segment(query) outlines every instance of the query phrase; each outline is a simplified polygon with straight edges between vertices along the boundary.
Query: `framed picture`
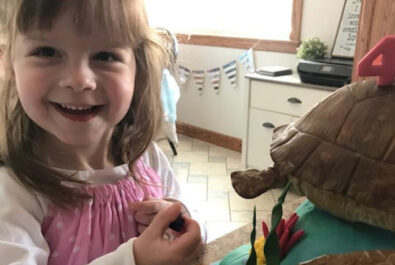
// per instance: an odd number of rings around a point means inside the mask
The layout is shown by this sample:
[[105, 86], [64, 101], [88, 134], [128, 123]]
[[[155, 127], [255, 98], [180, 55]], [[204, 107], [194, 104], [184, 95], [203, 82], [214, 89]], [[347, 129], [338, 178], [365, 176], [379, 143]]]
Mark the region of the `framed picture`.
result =
[[355, 52], [356, 38], [358, 30], [359, 16], [360, 16], [361, 0], [345, 0], [341, 17], [339, 23], [335, 40], [334, 44], [332, 48], [331, 56], [334, 57], [349, 58], [353, 58]]

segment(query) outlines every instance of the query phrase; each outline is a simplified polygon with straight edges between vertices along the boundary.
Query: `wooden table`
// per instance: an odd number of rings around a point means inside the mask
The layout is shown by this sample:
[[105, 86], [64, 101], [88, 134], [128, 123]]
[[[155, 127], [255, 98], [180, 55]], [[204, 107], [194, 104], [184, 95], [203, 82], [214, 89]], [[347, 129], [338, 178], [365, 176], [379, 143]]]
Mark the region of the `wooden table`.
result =
[[[231, 251], [244, 244], [250, 242], [250, 234], [252, 230], [252, 219], [251, 223], [246, 225], [227, 234], [207, 244], [207, 252], [206, 252], [204, 264], [207, 265], [217, 261], [223, 258], [227, 254]], [[303, 201], [306, 200], [306, 197], [302, 197], [290, 202], [284, 203], [283, 208], [283, 217], [288, 218]], [[269, 214], [263, 217], [263, 219], [267, 224], [270, 228], [271, 219], [271, 215]], [[257, 225], [257, 235], [261, 235], [262, 233], [260, 225]], [[258, 220], [257, 224], [261, 223], [262, 220]]]

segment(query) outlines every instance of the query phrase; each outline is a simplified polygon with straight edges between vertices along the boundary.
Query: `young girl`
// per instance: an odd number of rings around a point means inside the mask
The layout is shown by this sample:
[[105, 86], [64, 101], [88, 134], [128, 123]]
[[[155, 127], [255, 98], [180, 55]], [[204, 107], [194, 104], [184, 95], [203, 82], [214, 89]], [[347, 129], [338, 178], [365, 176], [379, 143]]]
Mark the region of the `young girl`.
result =
[[[62, 0], [7, 0], [8, 27], [5, 60], [6, 78], [1, 100], [2, 112], [0, 127], [0, 250], [1, 264], [96, 264], [139, 265], [192, 264], [200, 255], [204, 238], [197, 222], [190, 218], [186, 207], [179, 203], [181, 196], [179, 186], [162, 151], [151, 141], [159, 126], [161, 117], [160, 90], [164, 53], [147, 24], [144, 8], [141, 0]], [[181, 211], [186, 222], [181, 233], [168, 230], [169, 224], [176, 219]]]

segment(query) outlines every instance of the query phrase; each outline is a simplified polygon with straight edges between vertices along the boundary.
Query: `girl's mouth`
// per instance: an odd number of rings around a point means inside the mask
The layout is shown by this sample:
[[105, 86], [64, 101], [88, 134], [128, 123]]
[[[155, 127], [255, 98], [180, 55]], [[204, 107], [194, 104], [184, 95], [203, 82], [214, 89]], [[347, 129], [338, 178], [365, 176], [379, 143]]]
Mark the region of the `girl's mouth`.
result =
[[96, 116], [103, 106], [104, 105], [87, 105], [81, 106], [73, 105], [57, 103], [52, 103], [59, 112], [65, 117], [74, 121], [87, 121], [91, 119]]

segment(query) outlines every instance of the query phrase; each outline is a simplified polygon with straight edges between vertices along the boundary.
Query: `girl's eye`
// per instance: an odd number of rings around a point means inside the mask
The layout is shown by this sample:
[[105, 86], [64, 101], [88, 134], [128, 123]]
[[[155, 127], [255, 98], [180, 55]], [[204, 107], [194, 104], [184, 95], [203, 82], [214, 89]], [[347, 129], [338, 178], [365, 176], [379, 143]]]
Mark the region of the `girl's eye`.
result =
[[115, 54], [108, 52], [98, 52], [94, 57], [94, 59], [102, 61], [110, 62], [119, 61], [119, 59]]
[[35, 50], [34, 54], [35, 56], [44, 57], [55, 57], [57, 54], [56, 50], [54, 48], [48, 47], [42, 47]]

